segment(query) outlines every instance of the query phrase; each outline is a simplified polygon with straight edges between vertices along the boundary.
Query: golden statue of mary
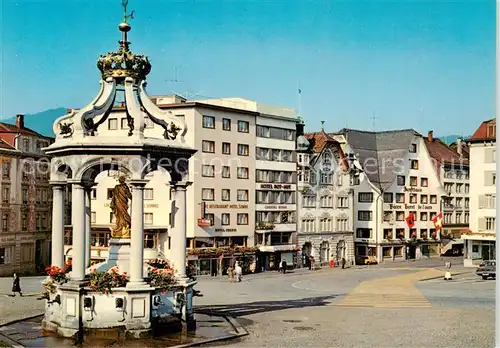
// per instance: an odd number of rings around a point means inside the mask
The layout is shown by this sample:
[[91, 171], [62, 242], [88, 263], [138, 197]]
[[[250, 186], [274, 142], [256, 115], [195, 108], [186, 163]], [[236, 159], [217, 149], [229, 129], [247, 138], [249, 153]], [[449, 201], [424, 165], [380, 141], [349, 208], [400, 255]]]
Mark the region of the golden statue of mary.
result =
[[114, 188], [112, 192], [112, 197], [110, 207], [112, 211], [115, 218], [115, 227], [110, 227], [111, 233], [112, 238], [130, 238], [130, 234], [131, 218], [128, 212], [129, 205], [127, 204], [132, 197], [130, 190], [125, 182], [125, 177], [121, 176], [119, 179], [119, 183]]

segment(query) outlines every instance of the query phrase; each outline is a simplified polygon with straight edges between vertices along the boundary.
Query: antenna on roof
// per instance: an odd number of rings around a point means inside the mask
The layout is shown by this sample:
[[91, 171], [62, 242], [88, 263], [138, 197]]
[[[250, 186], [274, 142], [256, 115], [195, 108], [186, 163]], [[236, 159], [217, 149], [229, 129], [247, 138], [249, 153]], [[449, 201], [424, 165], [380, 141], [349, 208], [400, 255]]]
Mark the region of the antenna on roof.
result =
[[170, 82], [174, 83], [185, 82], [180, 80], [178, 78], [178, 68], [181, 66], [175, 66], [174, 69], [174, 79], [166, 80], [166, 82]]

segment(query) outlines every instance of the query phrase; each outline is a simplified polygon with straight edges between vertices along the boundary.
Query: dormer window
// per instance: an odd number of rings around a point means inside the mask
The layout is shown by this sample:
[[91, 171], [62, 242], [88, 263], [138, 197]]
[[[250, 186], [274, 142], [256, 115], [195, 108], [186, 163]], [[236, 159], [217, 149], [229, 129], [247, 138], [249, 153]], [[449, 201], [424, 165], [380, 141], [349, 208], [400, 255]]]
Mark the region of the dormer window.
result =
[[496, 137], [496, 122], [491, 122], [493, 123], [488, 124], [487, 129], [487, 138], [492, 138]]
[[410, 146], [409, 152], [412, 153], [416, 153], [417, 151], [417, 145], [413, 143]]

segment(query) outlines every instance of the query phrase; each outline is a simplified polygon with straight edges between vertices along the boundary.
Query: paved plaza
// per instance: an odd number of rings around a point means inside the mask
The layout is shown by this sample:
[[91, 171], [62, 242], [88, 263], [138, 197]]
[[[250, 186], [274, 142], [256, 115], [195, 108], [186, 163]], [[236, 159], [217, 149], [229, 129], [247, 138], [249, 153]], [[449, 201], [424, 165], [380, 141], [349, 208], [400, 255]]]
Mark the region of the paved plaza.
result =
[[[473, 269], [455, 267], [452, 281], [443, 280], [444, 268], [440, 267], [443, 263], [438, 260], [435, 264], [430, 261], [341, 269], [323, 269], [318, 271], [296, 270], [285, 275], [274, 272], [245, 276], [241, 283], [229, 283], [226, 278], [200, 278], [197, 288], [203, 296], [195, 298], [196, 309], [219, 314], [230, 314], [249, 331], [249, 335], [237, 340], [214, 344], [214, 346], [254, 347], [359, 347], [494, 347], [494, 280], [484, 281], [473, 273]], [[43, 301], [37, 299], [36, 295], [21, 298], [4, 297], [0, 303], [0, 323], [38, 314], [43, 311]], [[38, 292], [42, 278], [22, 278], [23, 291], [29, 294]], [[3, 277], [0, 281], [0, 293], [9, 294], [11, 280]]]

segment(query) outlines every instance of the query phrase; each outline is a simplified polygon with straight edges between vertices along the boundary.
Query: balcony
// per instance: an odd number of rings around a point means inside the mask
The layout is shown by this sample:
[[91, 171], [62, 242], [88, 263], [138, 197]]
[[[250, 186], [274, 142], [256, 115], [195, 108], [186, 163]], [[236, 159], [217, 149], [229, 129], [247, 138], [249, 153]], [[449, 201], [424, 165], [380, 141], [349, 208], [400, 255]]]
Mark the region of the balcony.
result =
[[274, 223], [270, 222], [257, 222], [255, 229], [258, 230], [273, 230], [275, 227]]

